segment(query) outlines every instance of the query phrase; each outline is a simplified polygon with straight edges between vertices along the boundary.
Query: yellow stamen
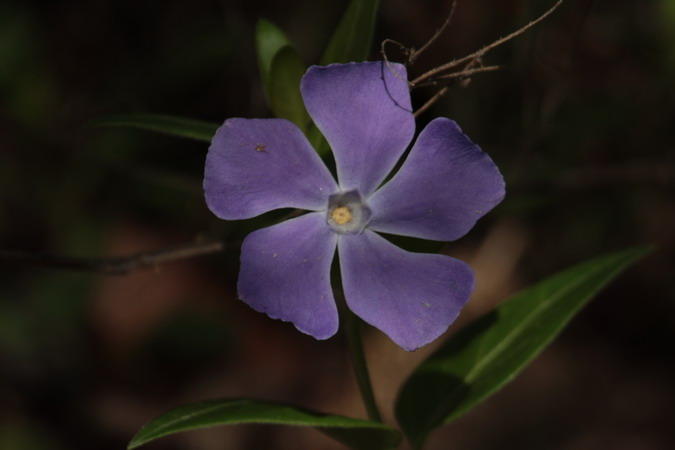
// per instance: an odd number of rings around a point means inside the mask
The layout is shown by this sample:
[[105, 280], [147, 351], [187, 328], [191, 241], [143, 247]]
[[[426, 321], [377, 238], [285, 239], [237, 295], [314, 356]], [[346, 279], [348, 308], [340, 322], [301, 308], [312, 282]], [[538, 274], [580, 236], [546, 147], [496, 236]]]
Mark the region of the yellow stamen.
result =
[[351, 211], [347, 207], [343, 206], [339, 206], [334, 208], [331, 213], [331, 217], [334, 222], [339, 225], [343, 225], [351, 221], [352, 217]]

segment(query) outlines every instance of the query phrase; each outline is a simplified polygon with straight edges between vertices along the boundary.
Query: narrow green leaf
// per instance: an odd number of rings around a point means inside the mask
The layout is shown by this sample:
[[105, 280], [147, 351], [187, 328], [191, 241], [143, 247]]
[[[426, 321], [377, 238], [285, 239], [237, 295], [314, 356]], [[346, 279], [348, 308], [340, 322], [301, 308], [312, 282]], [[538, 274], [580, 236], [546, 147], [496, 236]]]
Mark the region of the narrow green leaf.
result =
[[275, 116], [293, 121], [297, 125], [304, 131], [310, 120], [304, 106], [300, 91], [300, 81], [306, 70], [306, 66], [284, 33], [276, 26], [265, 20], [259, 20], [256, 30], [256, 45], [258, 61], [266, 97], [269, 105]]
[[265, 90], [267, 97], [269, 98], [270, 89], [269, 85], [271, 78], [270, 71], [271, 73], [272, 63], [275, 57], [280, 50], [285, 47], [293, 47], [283, 32], [283, 31], [267, 20], [261, 19], [256, 26], [255, 35], [255, 41], [259, 67]]
[[306, 134], [309, 141], [318, 154], [322, 157], [326, 156], [330, 151], [330, 147], [327, 141], [318, 128], [312, 121], [308, 127]]
[[330, 40], [321, 60], [322, 65], [333, 63], [359, 62], [366, 60], [369, 53], [374, 30], [379, 0], [352, 0]]
[[416, 369], [401, 389], [396, 406], [397, 419], [416, 449], [421, 448], [429, 432], [441, 424], [451, 422], [511, 380], [554, 338], [587, 301], [638, 258], [647, 252], [648, 248], [635, 248], [607, 255], [570, 268], [523, 291], [492, 312], [474, 322], [450, 339]]
[[326, 415], [285, 405], [248, 399], [221, 399], [201, 402], [175, 408], [161, 415], [143, 427], [128, 445], [128, 449], [132, 449], [161, 437], [185, 431], [223, 425], [246, 424], [270, 424], [312, 427], [353, 448], [367, 450], [384, 450], [396, 447], [401, 439], [399, 432], [383, 424], [365, 420], [333, 415]]
[[118, 115], [108, 116], [93, 120], [89, 123], [94, 126], [127, 127], [148, 130], [180, 137], [190, 138], [201, 141], [210, 142], [216, 131], [219, 125], [214, 123], [172, 116], [152, 114], [126, 114], [124, 115]]
[[297, 53], [292, 47], [287, 46], [280, 49], [273, 59], [270, 70], [269, 95], [271, 109], [277, 117], [288, 119], [295, 123], [300, 129], [305, 130], [310, 120], [309, 116], [305, 108], [300, 89], [300, 81], [306, 70], [306, 68]]

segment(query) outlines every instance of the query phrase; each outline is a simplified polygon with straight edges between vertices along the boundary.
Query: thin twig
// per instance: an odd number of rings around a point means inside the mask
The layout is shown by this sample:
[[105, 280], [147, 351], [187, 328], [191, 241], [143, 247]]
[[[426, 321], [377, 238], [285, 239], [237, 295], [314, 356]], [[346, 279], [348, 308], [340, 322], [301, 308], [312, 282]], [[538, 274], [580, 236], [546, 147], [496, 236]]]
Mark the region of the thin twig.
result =
[[477, 73], [497, 70], [501, 68], [501, 66], [489, 66], [479, 67], [474, 69], [469, 67], [475, 62], [480, 60], [474, 60], [466, 66], [464, 70], [444, 75], [428, 82], [415, 87], [420, 87], [433, 85], [437, 85], [439, 80], [450, 80], [441, 88], [423, 105], [414, 112], [412, 116], [417, 117], [428, 109], [444, 95], [448, 92], [450, 82], [454, 81], [458, 81], [461, 83], [469, 83], [471, 75]]
[[[482, 59], [480, 58], [476, 58], [468, 63], [460, 73], [467, 71], [471, 69], [475, 66], [483, 67], [482, 64]], [[471, 77], [466, 77], [460, 80], [460, 86], [463, 87], [467, 87], [469, 82], [471, 81]], [[497, 69], [496, 70], [502, 67], [500, 66], [487, 66], [490, 67], [496, 67]]]
[[480, 58], [487, 52], [504, 43], [522, 34], [545, 19], [557, 9], [562, 4], [564, 0], [558, 0], [551, 8], [539, 17], [518, 30], [507, 35], [469, 55], [449, 62], [428, 71], [410, 82], [411, 87], [413, 87], [419, 83], [428, 79], [440, 73], [469, 61]]
[[409, 66], [413, 64], [420, 54], [424, 52], [432, 43], [436, 41], [445, 30], [451, 21], [457, 4], [457, 0], [453, 0], [450, 11], [445, 21], [442, 25], [426, 43], [418, 50], [414, 49], [414, 47], [407, 47], [400, 42], [392, 39], [384, 39], [381, 43], [380, 51], [385, 62], [388, 67], [393, 70], [386, 51], [387, 44], [394, 44], [401, 50], [404, 56], [404, 65]]
[[391, 43], [399, 46], [402, 50], [404, 54], [407, 62], [411, 50], [406, 47], [401, 43], [397, 41], [390, 39], [384, 39], [381, 44], [381, 53], [383, 57], [385, 63], [390, 72], [394, 77], [407, 83], [407, 80], [402, 77], [401, 76], [398, 71], [397, 71], [392, 67], [390, 62], [386, 53], [386, 44]]
[[413, 116], [416, 118], [424, 112], [429, 108], [441, 97], [449, 90], [449, 86], [446, 86], [437, 91], [435, 95], [413, 113]]
[[22, 251], [0, 250], [0, 263], [4, 263], [28, 265], [87, 272], [96, 272], [108, 275], [124, 275], [138, 269], [156, 267], [163, 263], [223, 252], [227, 249], [226, 243], [219, 241], [208, 241], [210, 242], [197, 243], [166, 249], [138, 253], [125, 256], [104, 258], [82, 258], [43, 254], [38, 254]]
[[504, 66], [494, 65], [492, 66], [483, 66], [475, 68], [466, 68], [460, 71], [442, 75], [439, 76], [433, 80], [428, 81], [424, 83], [415, 85], [414, 88], [418, 88], [423, 87], [438, 85], [440, 80], [451, 80], [464, 78], [468, 78], [477, 73], [495, 71], [500, 69]]
[[441, 36], [450, 23], [453, 17], [457, 4], [457, 0], [453, 0], [450, 11], [444, 23], [435, 33], [419, 50], [411, 49], [410, 53], [408, 57], [408, 64], [413, 64], [418, 57], [422, 53], [434, 42]]
[[382, 41], [380, 51], [387, 66], [391, 69], [391, 66], [387, 55], [386, 48], [386, 44], [393, 44], [399, 47], [399, 48], [404, 54], [407, 62], [409, 57], [411, 50], [407, 47], [401, 43], [395, 40], [387, 38]]

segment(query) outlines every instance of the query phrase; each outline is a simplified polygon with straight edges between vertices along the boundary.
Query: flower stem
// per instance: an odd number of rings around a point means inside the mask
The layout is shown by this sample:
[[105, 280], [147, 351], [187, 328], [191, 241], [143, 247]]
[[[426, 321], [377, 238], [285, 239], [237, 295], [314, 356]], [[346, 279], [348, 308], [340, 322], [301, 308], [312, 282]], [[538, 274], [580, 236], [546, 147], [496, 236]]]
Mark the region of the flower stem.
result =
[[381, 416], [377, 407], [371, 383], [362, 341], [360, 327], [360, 320], [346, 307], [343, 316], [345, 320], [346, 333], [353, 367], [355, 375], [364, 404], [369, 418], [374, 421], [382, 422]]

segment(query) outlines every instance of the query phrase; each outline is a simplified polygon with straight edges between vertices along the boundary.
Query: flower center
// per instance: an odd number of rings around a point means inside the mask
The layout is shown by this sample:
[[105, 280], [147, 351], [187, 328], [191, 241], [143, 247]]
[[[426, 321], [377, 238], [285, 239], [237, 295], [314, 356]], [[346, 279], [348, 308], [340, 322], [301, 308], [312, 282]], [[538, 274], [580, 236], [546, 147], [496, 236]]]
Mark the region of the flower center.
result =
[[344, 225], [352, 220], [352, 214], [350, 210], [345, 206], [337, 206], [332, 210], [331, 215], [332, 220], [338, 225]]
[[334, 194], [329, 197], [327, 212], [327, 221], [333, 230], [339, 233], [359, 234], [364, 230], [370, 219], [372, 214], [370, 208], [357, 190], [342, 192]]

